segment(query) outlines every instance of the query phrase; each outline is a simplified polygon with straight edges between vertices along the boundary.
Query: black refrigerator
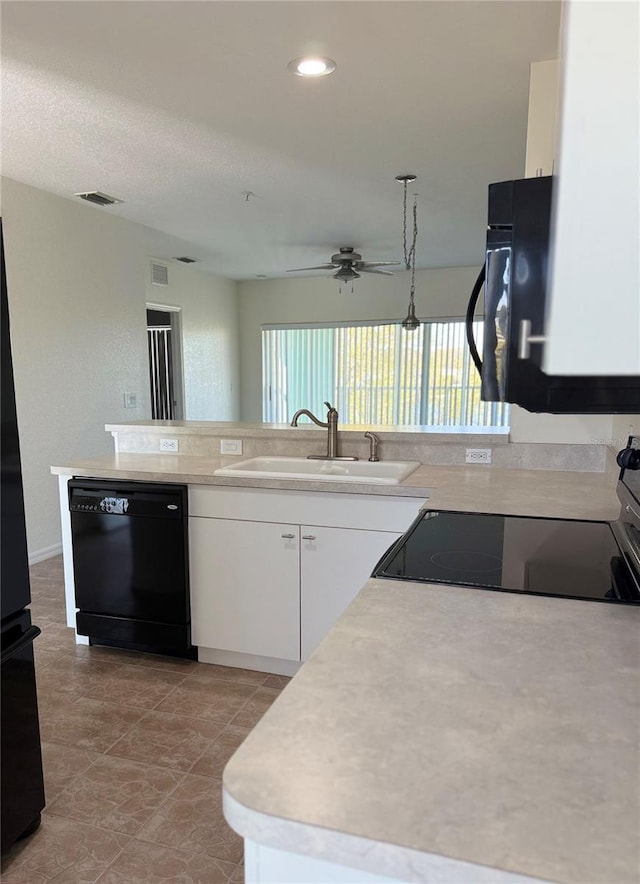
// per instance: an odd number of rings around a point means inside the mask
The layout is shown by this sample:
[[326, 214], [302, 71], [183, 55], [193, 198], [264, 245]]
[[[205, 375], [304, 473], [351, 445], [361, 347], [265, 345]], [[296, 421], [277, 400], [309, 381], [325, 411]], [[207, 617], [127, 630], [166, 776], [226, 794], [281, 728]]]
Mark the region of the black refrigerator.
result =
[[41, 631], [31, 623], [31, 613], [27, 607], [31, 602], [21, 467], [13, 375], [2, 228], [0, 219], [1, 332], [0, 347], [1, 371], [1, 491], [0, 578], [1, 651], [0, 662], [1, 690], [1, 814], [0, 818], [1, 848], [3, 853], [17, 840], [37, 829], [45, 802], [34, 663], [33, 641]]

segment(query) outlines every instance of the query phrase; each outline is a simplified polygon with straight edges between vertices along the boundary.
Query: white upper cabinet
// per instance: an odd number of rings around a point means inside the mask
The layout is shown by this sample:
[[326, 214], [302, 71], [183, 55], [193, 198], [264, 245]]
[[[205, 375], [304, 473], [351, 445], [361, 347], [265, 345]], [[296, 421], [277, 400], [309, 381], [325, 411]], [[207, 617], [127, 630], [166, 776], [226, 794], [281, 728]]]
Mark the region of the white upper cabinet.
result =
[[639, 40], [640, 0], [570, 1], [564, 4], [560, 64], [560, 91], [552, 253], [543, 370], [553, 375], [640, 375], [640, 83]]
[[557, 59], [531, 63], [525, 168], [525, 178], [553, 175], [555, 167], [559, 64]]

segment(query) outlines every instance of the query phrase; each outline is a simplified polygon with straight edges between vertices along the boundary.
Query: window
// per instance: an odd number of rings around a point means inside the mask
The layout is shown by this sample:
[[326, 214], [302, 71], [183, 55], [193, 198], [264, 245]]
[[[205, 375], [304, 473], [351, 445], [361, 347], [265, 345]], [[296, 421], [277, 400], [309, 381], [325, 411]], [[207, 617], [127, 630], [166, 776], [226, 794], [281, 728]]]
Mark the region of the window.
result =
[[[328, 400], [338, 409], [341, 425], [373, 424], [442, 427], [508, 427], [509, 405], [501, 403], [485, 403], [480, 400], [480, 381], [468, 351], [463, 320], [424, 322], [415, 332], [406, 332], [399, 323], [386, 323], [304, 327], [264, 326], [262, 332], [263, 390], [263, 421], [287, 423], [298, 408], [308, 408], [320, 417], [324, 414], [324, 401]], [[476, 322], [473, 329], [478, 339], [482, 333], [482, 322]]]

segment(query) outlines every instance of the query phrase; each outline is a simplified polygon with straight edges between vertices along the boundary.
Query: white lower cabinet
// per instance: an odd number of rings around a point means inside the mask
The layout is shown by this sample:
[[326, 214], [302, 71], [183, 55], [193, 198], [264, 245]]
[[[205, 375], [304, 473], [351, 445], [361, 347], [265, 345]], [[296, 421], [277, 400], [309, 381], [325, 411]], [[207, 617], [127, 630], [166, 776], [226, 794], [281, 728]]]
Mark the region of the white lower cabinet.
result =
[[391, 543], [401, 535], [393, 532], [307, 526], [301, 527], [301, 580], [300, 584], [301, 600], [301, 659], [306, 660], [368, 579], [375, 564]]
[[198, 646], [295, 661], [300, 659], [299, 525], [189, 517], [191, 587], [192, 641]]
[[[245, 884], [322, 884], [402, 884], [403, 879], [391, 878], [348, 866], [267, 846], [245, 839]], [[438, 880], [444, 880], [438, 876]]]
[[368, 579], [381, 554], [405, 531], [417, 514], [421, 502], [414, 499], [357, 495], [256, 490], [191, 486], [189, 526], [192, 640], [200, 648], [283, 661], [306, 660]]

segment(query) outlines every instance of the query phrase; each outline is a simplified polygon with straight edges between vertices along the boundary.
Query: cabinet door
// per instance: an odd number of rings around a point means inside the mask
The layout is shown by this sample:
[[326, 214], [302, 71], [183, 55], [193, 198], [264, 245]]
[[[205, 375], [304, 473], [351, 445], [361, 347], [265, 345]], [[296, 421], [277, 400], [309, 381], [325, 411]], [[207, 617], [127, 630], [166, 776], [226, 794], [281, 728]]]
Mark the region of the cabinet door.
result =
[[368, 579], [376, 563], [389, 546], [401, 535], [397, 533], [364, 530], [301, 526], [301, 646], [302, 660], [306, 660]]
[[193, 643], [200, 646], [288, 660], [300, 660], [299, 623], [300, 610], [299, 589], [299, 526], [283, 524], [209, 518], [190, 517], [189, 521], [190, 533], [190, 569]]
[[640, 105], [640, 44], [638, 40], [640, 6], [638, 2], [583, 2], [572, 0], [563, 4], [559, 157], [557, 186], [555, 190], [555, 238], [550, 286], [551, 297], [547, 327], [548, 342], [544, 348], [544, 370], [551, 375], [640, 375], [640, 263], [637, 258], [640, 227], [638, 196], [640, 189], [640, 130], [638, 109]]

